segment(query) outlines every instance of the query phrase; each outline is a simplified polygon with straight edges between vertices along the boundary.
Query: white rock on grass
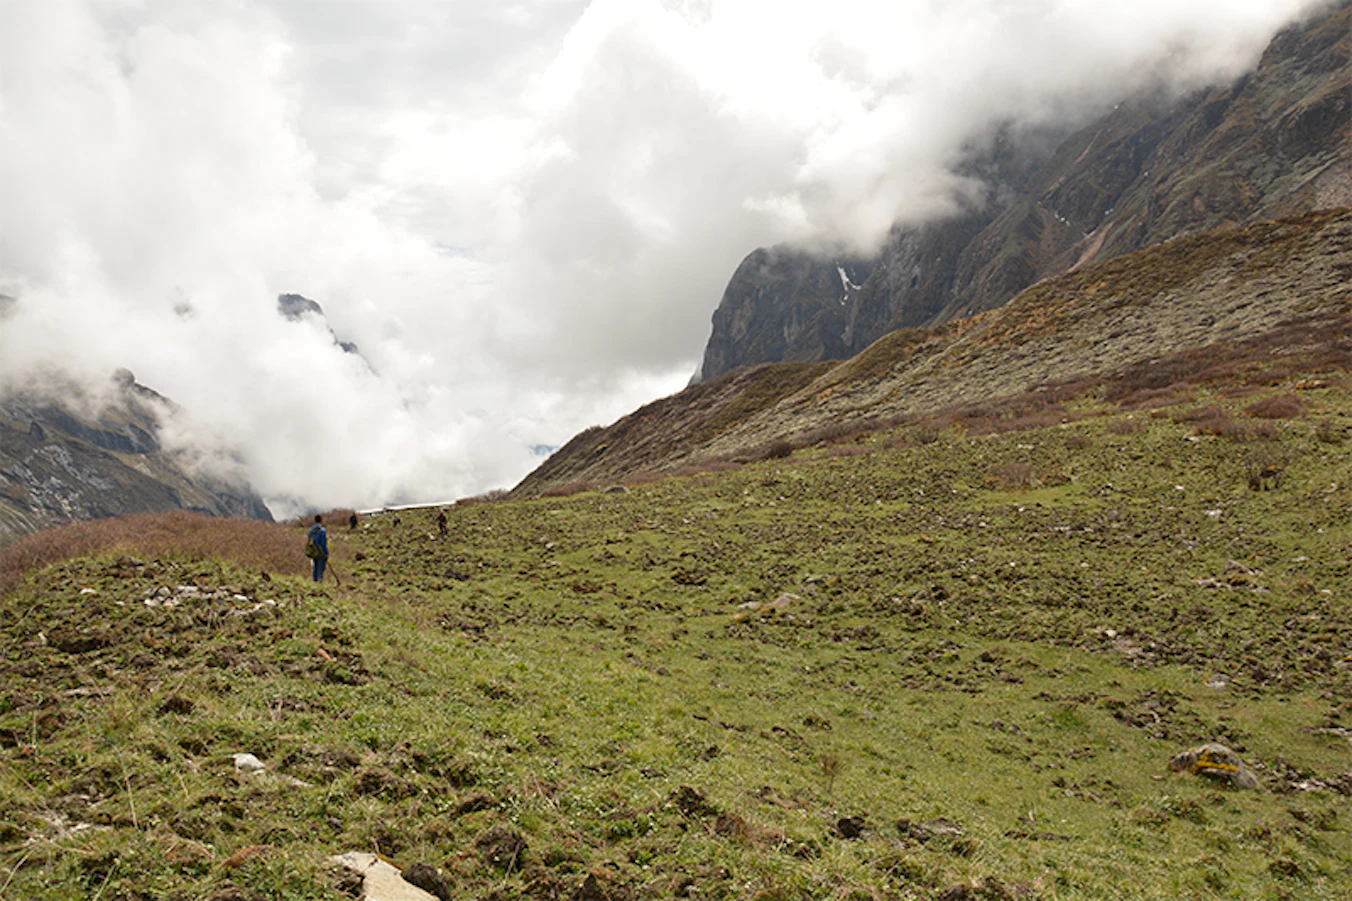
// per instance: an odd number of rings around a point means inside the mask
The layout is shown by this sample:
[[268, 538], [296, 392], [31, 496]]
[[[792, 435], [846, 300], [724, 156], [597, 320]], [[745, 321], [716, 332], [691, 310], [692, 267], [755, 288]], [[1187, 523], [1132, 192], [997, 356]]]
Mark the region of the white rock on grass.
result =
[[237, 753], [233, 755], [235, 769], [238, 772], [250, 775], [263, 772], [266, 768], [264, 763], [251, 753]]
[[328, 858], [332, 862], [363, 876], [363, 898], [367, 901], [438, 901], [435, 896], [405, 881], [399, 868], [372, 853], [352, 851]]

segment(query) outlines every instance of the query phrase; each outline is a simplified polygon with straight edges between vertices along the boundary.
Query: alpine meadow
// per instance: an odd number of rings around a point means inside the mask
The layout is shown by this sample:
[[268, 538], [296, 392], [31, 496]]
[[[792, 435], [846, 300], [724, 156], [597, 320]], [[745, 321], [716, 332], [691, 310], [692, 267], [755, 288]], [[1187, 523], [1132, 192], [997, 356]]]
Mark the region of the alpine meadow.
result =
[[[0, 897], [17, 898], [335, 899], [360, 895], [362, 880], [330, 859], [350, 851], [378, 853], [436, 898], [1010, 899], [1345, 898], [1352, 883], [1352, 609], [1352, 381], [1346, 286], [1352, 212], [1335, 210], [1214, 240], [1192, 239], [1049, 282], [975, 326], [911, 336], [841, 364], [778, 364], [691, 387], [701, 419], [661, 434], [741, 443], [716, 459], [669, 453], [673, 469], [587, 482], [587, 461], [635, 459], [653, 448], [629, 422], [586, 434], [555, 456], [571, 478], [455, 503], [442, 538], [433, 507], [365, 516], [349, 531], [344, 510], [327, 517], [339, 583], [312, 584], [303, 573], [304, 520], [286, 525], [161, 513], [48, 529], [0, 551], [6, 591], [0, 613]], [[884, 411], [832, 431], [807, 418], [795, 438], [784, 419], [797, 396], [884, 397], [924, 366], [942, 373], [975, 333], [989, 367], [1016, 367], [1021, 348], [1073, 330], [1048, 325], [1147, 308], [1158, 297], [1217, 316], [1238, 296], [1234, 339], [1217, 346], [1140, 344], [1130, 366], [1121, 341], [1085, 358], [1081, 377], [1002, 397], [958, 379], [948, 407]], [[1269, 323], [1237, 289], [1280, 272], [1296, 301]], [[1234, 755], [1210, 767], [1172, 759], [1210, 743]], [[1189, 255], [1193, 281], [1162, 267]], [[1236, 788], [1229, 758], [1259, 785]], [[777, 390], [751, 390], [756, 372]]]

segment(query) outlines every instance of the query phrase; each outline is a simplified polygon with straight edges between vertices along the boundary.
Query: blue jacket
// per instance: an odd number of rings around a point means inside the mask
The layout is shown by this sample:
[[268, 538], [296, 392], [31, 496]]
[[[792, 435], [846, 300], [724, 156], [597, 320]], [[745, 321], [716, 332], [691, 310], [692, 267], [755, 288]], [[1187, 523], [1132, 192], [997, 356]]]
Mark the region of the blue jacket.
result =
[[327, 534], [325, 529], [321, 524], [315, 523], [307, 532], [307, 539], [312, 539], [321, 552], [321, 556], [325, 558], [329, 557], [329, 551], [327, 545]]

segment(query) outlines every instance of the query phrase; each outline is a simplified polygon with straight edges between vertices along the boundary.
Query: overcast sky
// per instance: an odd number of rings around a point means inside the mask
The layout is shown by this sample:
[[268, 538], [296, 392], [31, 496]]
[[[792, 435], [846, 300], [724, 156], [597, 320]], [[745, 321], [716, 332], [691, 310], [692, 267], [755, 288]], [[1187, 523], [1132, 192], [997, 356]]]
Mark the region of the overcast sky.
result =
[[[0, 379], [10, 383], [51, 367], [97, 379], [121, 365], [187, 410], [186, 439], [230, 444], [276, 513], [319, 507], [447, 500], [515, 483], [539, 461], [532, 452], [682, 388], [698, 364], [721, 291], [741, 257], [757, 246], [781, 241], [868, 249], [895, 223], [942, 216], [966, 186], [949, 171], [959, 151], [1004, 120], [1034, 126], [1091, 115], [1143, 86], [1192, 87], [1231, 79], [1252, 65], [1277, 28], [1323, 5], [1310, 0], [292, 0], [0, 0], [0, 292], [19, 299], [0, 323]], [[298, 292], [323, 304], [328, 321], [286, 322], [274, 302], [281, 292]], [[327, 328], [360, 346], [365, 361], [335, 349]]]

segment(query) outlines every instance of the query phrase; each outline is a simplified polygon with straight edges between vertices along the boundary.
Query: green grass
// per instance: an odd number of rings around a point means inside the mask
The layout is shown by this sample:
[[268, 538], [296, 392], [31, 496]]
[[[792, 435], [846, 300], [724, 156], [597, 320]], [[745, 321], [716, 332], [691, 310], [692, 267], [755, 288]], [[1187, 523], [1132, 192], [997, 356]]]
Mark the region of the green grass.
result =
[[[1352, 542], [1351, 445], [1316, 426], [1350, 421], [1345, 385], [1303, 393], [1311, 407], [1258, 444], [1199, 434], [1186, 417], [1134, 413], [1143, 429], [1119, 429], [1116, 409], [1084, 400], [1068, 425], [972, 439], [953, 429], [921, 447], [891, 447], [881, 433], [856, 457], [814, 453], [607, 494], [453, 507], [448, 539], [435, 538], [434, 509], [372, 518], [356, 534], [334, 529], [342, 589], [223, 561], [159, 556], [134, 566], [110, 551], [37, 571], [0, 608], [0, 898], [209, 898], [229, 885], [282, 899], [343, 898], [326, 857], [353, 848], [443, 868], [460, 898], [571, 898], [589, 881], [606, 898], [1345, 898], [1352, 883], [1349, 753]], [[1211, 739], [1236, 748], [1267, 786], [1263, 793], [1229, 790], [1165, 767], [1174, 753]], [[150, 607], [146, 595], [185, 583], [248, 597]], [[1258, 452], [1286, 461], [1279, 489], [1250, 491], [1247, 458]], [[248, 751], [267, 762], [267, 778], [236, 775], [232, 755]], [[1239, 418], [1255, 398], [1201, 397]]]

